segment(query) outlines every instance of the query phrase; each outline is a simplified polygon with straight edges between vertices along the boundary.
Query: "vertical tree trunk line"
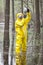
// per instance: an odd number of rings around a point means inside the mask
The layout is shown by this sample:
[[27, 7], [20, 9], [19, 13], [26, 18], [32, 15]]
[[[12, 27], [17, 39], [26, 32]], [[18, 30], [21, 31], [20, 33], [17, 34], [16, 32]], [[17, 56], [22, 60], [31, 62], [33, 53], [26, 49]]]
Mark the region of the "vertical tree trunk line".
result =
[[33, 10], [35, 10], [34, 15], [35, 18], [34, 19], [35, 23], [34, 21], [34, 25], [35, 37], [35, 42], [34, 51], [34, 55], [35, 55], [33, 59], [33, 60], [35, 64], [36, 65], [38, 64], [39, 57], [40, 47], [40, 18], [39, 5], [39, 0], [35, 0], [34, 5], [35, 5], [35, 9]]
[[43, 3], [42, 5], [43, 1], [43, 0], [40, 1], [41, 11], [41, 16], [42, 18], [41, 17], [42, 21], [41, 33], [41, 43], [40, 54], [39, 58], [38, 65], [43, 65]]
[[21, 0], [21, 11], [23, 14], [23, 0]]
[[8, 60], [9, 48], [9, 23], [10, 11], [10, 0], [6, 0], [5, 11], [5, 22], [4, 35], [4, 41], [3, 48], [4, 46], [3, 51], [3, 55], [4, 61], [4, 65], [8, 65]]
[[13, 20], [12, 25], [12, 42], [11, 53], [11, 65], [13, 65], [13, 57], [14, 53], [13, 55], [14, 51], [13, 53], [14, 45], [14, 32], [15, 34], [14, 30], [15, 31], [14, 27], [15, 23], [14, 20], [15, 22], [14, 11], [14, 0], [12, 0], [12, 22]]

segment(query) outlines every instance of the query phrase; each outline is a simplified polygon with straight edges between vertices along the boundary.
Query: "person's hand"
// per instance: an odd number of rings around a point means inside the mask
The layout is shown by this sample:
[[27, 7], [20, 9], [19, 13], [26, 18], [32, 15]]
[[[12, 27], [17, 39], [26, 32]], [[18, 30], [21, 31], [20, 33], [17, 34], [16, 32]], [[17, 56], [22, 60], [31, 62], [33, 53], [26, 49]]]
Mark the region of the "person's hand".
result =
[[29, 9], [27, 7], [27, 12], [29, 12]]

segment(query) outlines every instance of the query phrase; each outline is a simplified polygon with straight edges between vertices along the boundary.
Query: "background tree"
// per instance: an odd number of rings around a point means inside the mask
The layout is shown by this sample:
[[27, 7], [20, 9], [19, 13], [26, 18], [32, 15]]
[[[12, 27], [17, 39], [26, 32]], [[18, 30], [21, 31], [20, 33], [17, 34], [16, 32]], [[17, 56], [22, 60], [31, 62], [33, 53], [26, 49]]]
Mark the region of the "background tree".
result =
[[40, 0], [40, 4], [41, 10], [41, 23], [42, 21], [41, 28], [41, 42], [40, 53], [38, 64], [39, 65], [43, 65], [43, 60], [42, 62], [43, 58], [43, 0]]
[[11, 52], [11, 65], [13, 65], [13, 59], [14, 53], [13, 55], [14, 43], [14, 32], [15, 34], [14, 29], [15, 31], [14, 27], [15, 23], [14, 20], [15, 22], [14, 11], [14, 0], [12, 0], [12, 22], [13, 20], [12, 25], [12, 41]]
[[39, 56], [40, 48], [40, 18], [39, 5], [39, 0], [35, 0], [35, 4], [34, 2], [35, 8], [35, 12], [34, 16], [35, 18], [34, 19], [35, 23], [34, 21], [34, 26], [35, 30], [34, 28], [35, 32], [35, 42], [34, 45], [35, 43], [34, 50], [34, 55], [35, 55], [33, 59], [35, 60], [33, 60], [35, 65], [38, 63]]
[[3, 48], [4, 46], [3, 51], [3, 55], [4, 61], [4, 65], [8, 65], [8, 60], [9, 48], [9, 22], [10, 10], [10, 0], [6, 0], [5, 3], [6, 1], [5, 8], [5, 22], [4, 35], [4, 41]]
[[41, 23], [42, 21], [41, 25], [43, 28], [43, 0], [40, 0], [40, 4], [41, 10]]
[[23, 0], [21, 0], [21, 11], [23, 14]]

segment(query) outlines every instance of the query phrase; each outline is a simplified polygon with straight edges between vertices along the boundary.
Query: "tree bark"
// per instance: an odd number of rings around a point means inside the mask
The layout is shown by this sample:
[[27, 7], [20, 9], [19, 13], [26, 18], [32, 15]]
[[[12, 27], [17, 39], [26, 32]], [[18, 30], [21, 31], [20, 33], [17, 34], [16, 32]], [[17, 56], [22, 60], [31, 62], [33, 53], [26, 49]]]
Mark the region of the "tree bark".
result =
[[12, 0], [12, 22], [13, 20], [12, 27], [12, 41], [11, 52], [11, 65], [13, 65], [13, 55], [14, 43], [14, 35], [15, 31], [14, 33], [15, 28], [14, 30], [15, 21], [14, 23], [15, 20], [14, 15], [14, 0]]
[[23, 14], [23, 0], [21, 0], [21, 11]]
[[[40, 54], [39, 58], [38, 65], [43, 65], [43, 17], [41, 18], [42, 19], [42, 23], [41, 34], [41, 43]], [[43, 4], [43, 0], [40, 1], [41, 11], [41, 15], [43, 16], [43, 8], [42, 9], [43, 5], [42, 2]]]
[[3, 55], [4, 61], [4, 65], [8, 65], [8, 60], [9, 48], [9, 23], [10, 11], [10, 0], [6, 0], [5, 11], [5, 22], [4, 35], [4, 41], [3, 48], [4, 46], [3, 51]]
[[40, 18], [39, 5], [39, 0], [35, 0], [35, 13], [34, 17], [36, 17], [34, 19], [35, 23], [34, 21], [34, 26], [35, 30], [34, 28], [35, 32], [35, 42], [34, 45], [35, 43], [34, 50], [34, 59], [33, 57], [34, 61], [33, 59], [35, 65], [37, 65], [39, 57], [40, 47]]

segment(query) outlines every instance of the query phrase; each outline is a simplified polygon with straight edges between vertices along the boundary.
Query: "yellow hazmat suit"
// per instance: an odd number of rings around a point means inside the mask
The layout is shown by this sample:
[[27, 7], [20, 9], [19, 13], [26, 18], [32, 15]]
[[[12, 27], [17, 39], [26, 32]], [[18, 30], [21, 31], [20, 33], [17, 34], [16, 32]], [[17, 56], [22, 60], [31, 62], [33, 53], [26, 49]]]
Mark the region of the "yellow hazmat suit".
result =
[[19, 17], [23, 17], [23, 14], [22, 13], [18, 13], [17, 16], [17, 20], [15, 22], [15, 26], [16, 38], [16, 46], [15, 50], [16, 54], [16, 65], [21, 65], [21, 49], [22, 45], [21, 47], [22, 43], [22, 40], [24, 36], [24, 34], [22, 28], [24, 24], [24, 20], [23, 22], [22, 18]]
[[[29, 13], [28, 12], [26, 13], [26, 17], [24, 18], [22, 13], [19, 13], [17, 14], [17, 20], [15, 21], [15, 31], [16, 31], [16, 48], [15, 48], [15, 52], [16, 52], [16, 65], [26, 65], [26, 50], [27, 50], [27, 27], [28, 27], [28, 24], [30, 22], [31, 19], [31, 13], [30, 12]], [[22, 16], [22, 19], [19, 18], [20, 15]], [[21, 52], [22, 52], [22, 53]], [[21, 55], [22, 54], [22, 55]]]
[[23, 26], [24, 38], [22, 42], [23, 42], [22, 47], [22, 54], [23, 52], [22, 57], [22, 62], [23, 64], [21, 65], [26, 65], [26, 56], [27, 44], [27, 33], [28, 23], [30, 22], [31, 18], [31, 14], [32, 13], [28, 12], [27, 11], [26, 16], [27, 17], [23, 18], [24, 23], [25, 22]]

